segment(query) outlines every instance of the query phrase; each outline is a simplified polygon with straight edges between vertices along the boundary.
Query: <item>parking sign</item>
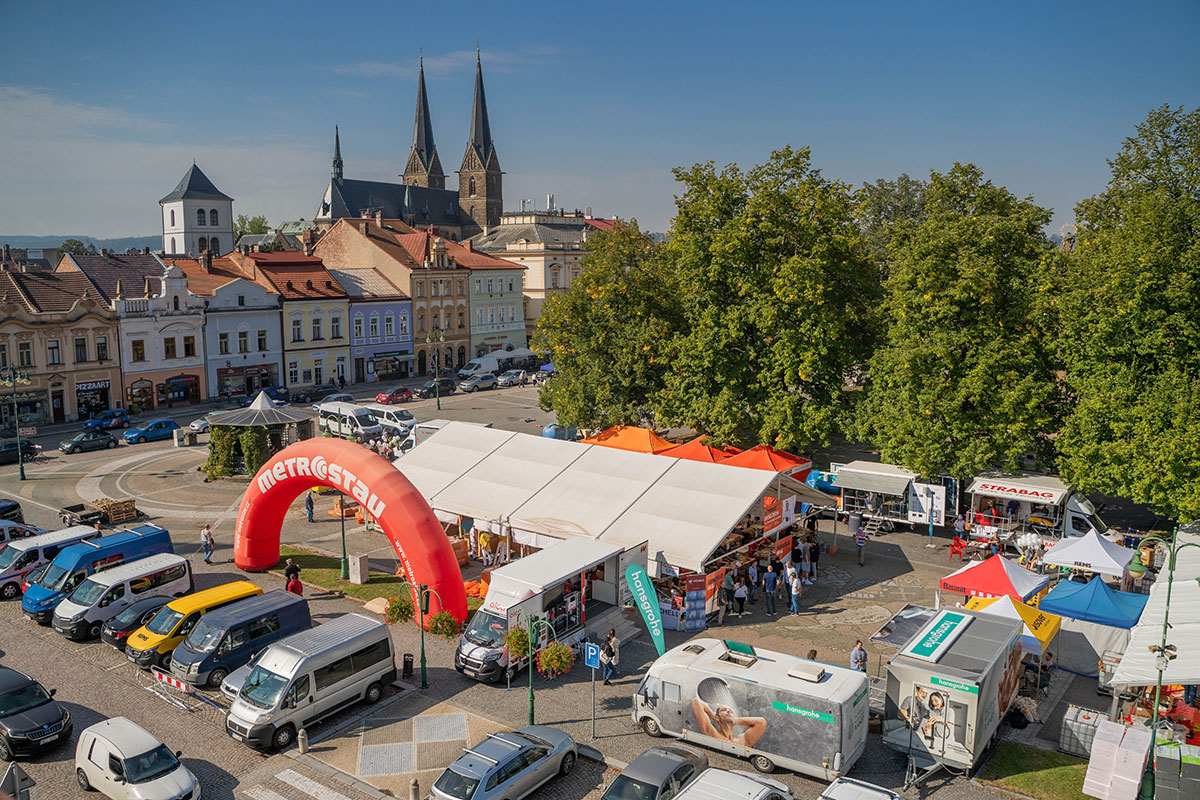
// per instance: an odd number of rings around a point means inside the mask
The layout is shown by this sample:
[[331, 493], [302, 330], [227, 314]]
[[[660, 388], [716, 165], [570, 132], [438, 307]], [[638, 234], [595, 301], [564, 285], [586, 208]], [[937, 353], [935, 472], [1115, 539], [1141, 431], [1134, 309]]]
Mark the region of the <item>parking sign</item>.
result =
[[593, 669], [600, 669], [600, 654], [599, 645], [592, 643], [584, 643], [584, 657], [585, 665]]

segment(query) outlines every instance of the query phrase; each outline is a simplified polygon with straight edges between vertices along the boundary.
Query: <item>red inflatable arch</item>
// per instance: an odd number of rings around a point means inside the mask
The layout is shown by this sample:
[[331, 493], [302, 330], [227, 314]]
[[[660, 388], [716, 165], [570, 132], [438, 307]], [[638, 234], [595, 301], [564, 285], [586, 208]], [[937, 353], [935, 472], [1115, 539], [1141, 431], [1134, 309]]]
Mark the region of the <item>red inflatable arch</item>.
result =
[[318, 484], [334, 488], [356, 499], [371, 514], [391, 542], [411, 582], [426, 584], [438, 593], [430, 598], [430, 615], [445, 609], [461, 622], [466, 618], [467, 602], [460, 569], [450, 543], [428, 504], [407, 478], [383, 457], [355, 443], [335, 438], [315, 438], [293, 444], [272, 457], [258, 472], [245, 494], [240, 507], [235, 535], [235, 565], [246, 571], [261, 571], [277, 565], [280, 554], [280, 531], [288, 508], [301, 493]]

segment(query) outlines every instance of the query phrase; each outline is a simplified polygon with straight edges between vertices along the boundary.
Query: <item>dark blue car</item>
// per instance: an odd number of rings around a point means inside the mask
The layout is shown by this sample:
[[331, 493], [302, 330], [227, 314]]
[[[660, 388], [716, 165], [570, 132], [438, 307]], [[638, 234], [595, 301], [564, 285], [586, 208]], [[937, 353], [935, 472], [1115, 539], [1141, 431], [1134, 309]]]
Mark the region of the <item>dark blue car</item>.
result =
[[91, 430], [103, 430], [123, 428], [127, 428], [130, 423], [127, 412], [123, 409], [117, 409], [104, 411], [95, 417], [85, 422], [82, 427], [84, 431]]
[[127, 430], [123, 437], [127, 443], [133, 444], [172, 438], [174, 430], [180, 427], [173, 419], [154, 419], [146, 422], [138, 427]]

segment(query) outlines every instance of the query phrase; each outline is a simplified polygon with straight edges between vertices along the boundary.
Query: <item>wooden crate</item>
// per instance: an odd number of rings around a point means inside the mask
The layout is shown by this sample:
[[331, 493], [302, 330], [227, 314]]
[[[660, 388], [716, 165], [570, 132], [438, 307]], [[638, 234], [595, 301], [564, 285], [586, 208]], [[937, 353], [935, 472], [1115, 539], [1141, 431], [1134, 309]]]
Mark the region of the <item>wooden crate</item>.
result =
[[119, 501], [101, 497], [92, 504], [101, 509], [110, 524], [116, 524], [136, 519], [141, 516], [133, 499]]

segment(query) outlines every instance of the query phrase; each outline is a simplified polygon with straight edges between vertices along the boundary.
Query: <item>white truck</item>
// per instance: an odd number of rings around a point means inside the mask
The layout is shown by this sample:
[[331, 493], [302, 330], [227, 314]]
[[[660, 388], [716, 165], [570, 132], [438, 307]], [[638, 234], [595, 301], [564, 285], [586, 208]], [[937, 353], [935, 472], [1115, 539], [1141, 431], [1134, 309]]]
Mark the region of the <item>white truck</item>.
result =
[[969, 487], [968, 521], [972, 523], [972, 536], [989, 535], [996, 530], [1020, 534], [1032, 532], [1046, 538], [1081, 537], [1094, 531], [1105, 538], [1112, 538], [1108, 527], [1099, 516], [1095, 507], [1085, 496], [1056, 476], [1030, 473], [1009, 473], [989, 472], [977, 476]]
[[491, 571], [489, 586], [483, 605], [476, 611], [460, 640], [454, 660], [456, 670], [479, 681], [495, 682], [511, 676], [528, 664], [528, 658], [510, 659], [505, 639], [509, 630], [520, 626], [528, 630], [529, 619], [536, 619], [533, 653], [547, 645], [551, 639], [567, 645], [577, 644], [590, 630], [593, 641], [624, 620], [620, 609], [630, 596], [623, 573], [629, 564], [647, 565], [647, 546], [645, 542], [628, 549], [587, 538], [571, 538]]
[[831, 464], [831, 469], [835, 474], [831, 486], [840, 491], [842, 513], [859, 515], [866, 520], [878, 520], [874, 525], [886, 532], [892, 531], [896, 523], [941, 526], [954, 519], [957, 512], [958, 481], [949, 476], [940, 476], [930, 481], [923, 480], [917, 473], [896, 465], [858, 460], [844, 464]]

